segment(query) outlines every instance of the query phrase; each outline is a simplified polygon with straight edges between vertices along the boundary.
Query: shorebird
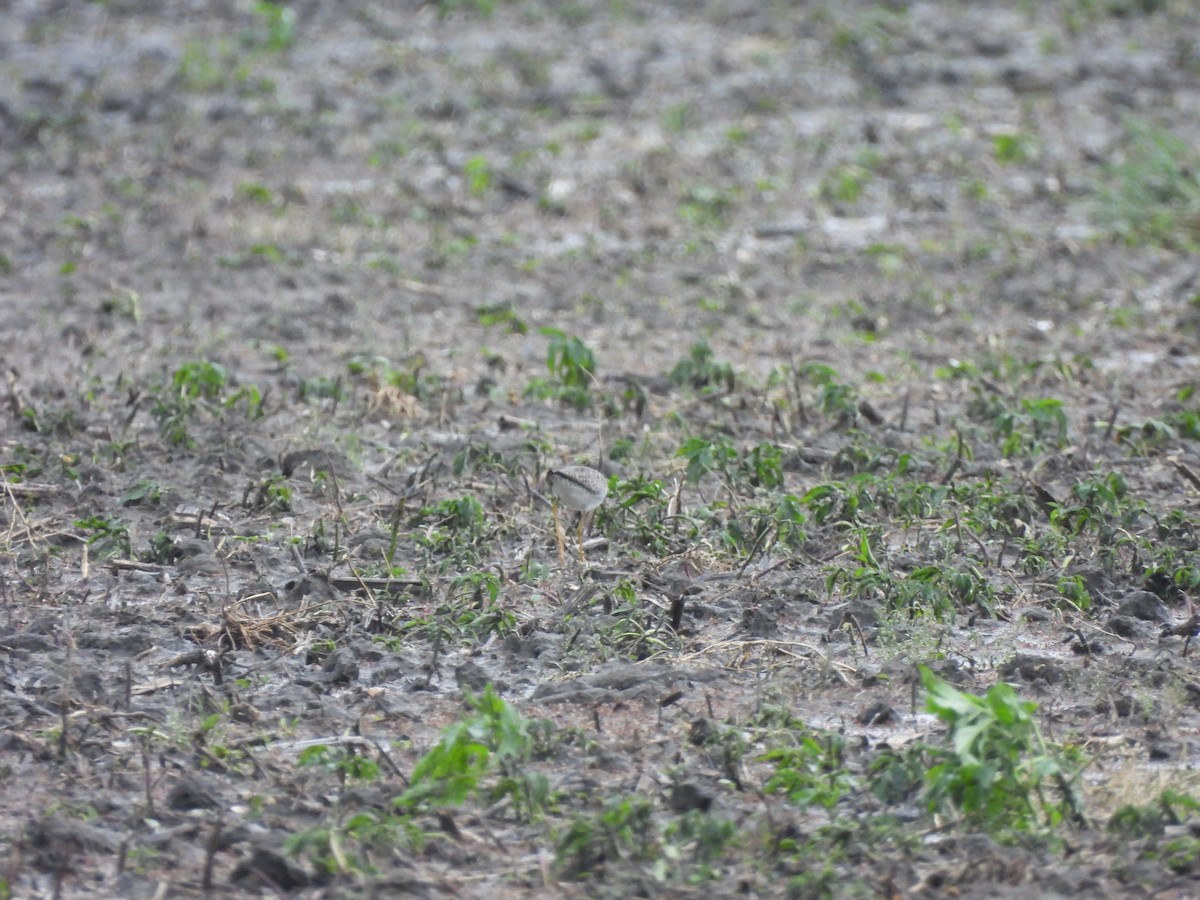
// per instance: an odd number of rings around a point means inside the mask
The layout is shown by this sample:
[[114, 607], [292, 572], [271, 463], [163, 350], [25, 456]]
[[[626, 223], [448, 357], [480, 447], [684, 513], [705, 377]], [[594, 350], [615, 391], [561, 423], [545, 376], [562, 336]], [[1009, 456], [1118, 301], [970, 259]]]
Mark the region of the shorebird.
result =
[[606, 498], [608, 491], [608, 481], [602, 473], [590, 467], [579, 465], [574, 465], [548, 471], [546, 481], [553, 498], [552, 505], [557, 546], [561, 564], [565, 564], [564, 539], [558, 513], [559, 502], [566, 507], [579, 513], [579, 520], [577, 537], [580, 562], [586, 562], [582, 544], [584, 523], [586, 514], [600, 506]]

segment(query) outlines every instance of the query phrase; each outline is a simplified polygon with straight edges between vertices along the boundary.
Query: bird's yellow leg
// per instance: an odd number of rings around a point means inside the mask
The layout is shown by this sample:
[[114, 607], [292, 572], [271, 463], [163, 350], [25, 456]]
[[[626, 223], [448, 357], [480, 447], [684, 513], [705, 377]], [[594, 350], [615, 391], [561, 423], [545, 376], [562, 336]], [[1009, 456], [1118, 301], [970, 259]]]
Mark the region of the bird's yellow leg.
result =
[[560, 560], [560, 565], [565, 565], [564, 538], [558, 513], [558, 505], [557, 500], [552, 502], [552, 509], [557, 547]]
[[578, 536], [578, 544], [577, 542], [580, 562], [585, 564], [586, 562], [583, 545], [583, 534], [585, 513], [580, 513], [579, 520], [577, 538]]

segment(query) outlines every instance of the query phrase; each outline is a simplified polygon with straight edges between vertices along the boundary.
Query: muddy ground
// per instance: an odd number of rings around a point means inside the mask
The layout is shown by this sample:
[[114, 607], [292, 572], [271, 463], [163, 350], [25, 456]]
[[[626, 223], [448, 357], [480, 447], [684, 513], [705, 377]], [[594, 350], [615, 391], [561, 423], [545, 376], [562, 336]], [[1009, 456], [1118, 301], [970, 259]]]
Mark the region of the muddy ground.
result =
[[[1200, 686], [1189, 644], [1197, 561], [1200, 407], [1196, 397], [1200, 216], [1200, 11], [1188, 0], [1064, 0], [1046, 3], [624, 2], [29, 2], [0, 9], [0, 353], [6, 380], [0, 420], [0, 897], [355, 896], [1195, 896], [1200, 869], [1196, 808]], [[571, 533], [560, 563], [542, 474], [564, 462], [598, 465], [612, 481], [579, 557]], [[1016, 718], [992, 723], [982, 763], [929, 707], [918, 664]]]

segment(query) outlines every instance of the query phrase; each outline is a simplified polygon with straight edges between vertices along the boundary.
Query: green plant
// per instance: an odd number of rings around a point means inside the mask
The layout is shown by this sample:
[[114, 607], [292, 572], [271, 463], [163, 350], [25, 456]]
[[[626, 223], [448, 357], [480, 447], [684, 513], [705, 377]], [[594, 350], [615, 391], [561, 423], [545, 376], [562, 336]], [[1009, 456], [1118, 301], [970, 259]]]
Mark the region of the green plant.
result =
[[356, 355], [347, 363], [348, 373], [357, 378], [364, 378], [374, 387], [388, 386], [420, 401], [428, 402], [438, 397], [444, 385], [444, 379], [436, 375], [426, 374], [428, 360], [422, 352], [412, 354], [397, 365], [385, 357]]
[[556, 329], [544, 328], [541, 332], [550, 338], [547, 354], [547, 367], [551, 374], [567, 387], [583, 389], [587, 389], [595, 379], [596, 362], [593, 352], [577, 337], [568, 335]]
[[775, 764], [775, 770], [764, 786], [765, 793], [784, 793], [789, 800], [801, 806], [817, 805], [831, 811], [838, 802], [855, 788], [855, 781], [845, 766], [845, 739], [836, 733], [812, 731], [798, 736], [798, 742], [793, 746], [773, 748], [762, 755], [761, 760]]
[[757, 445], [739, 458], [738, 470], [749, 482], [752, 486], [771, 490], [781, 487], [784, 482], [782, 463], [782, 449], [777, 445], [766, 441]]
[[[73, 410], [58, 410], [46, 413], [39, 413], [29, 406], [20, 410], [20, 415], [23, 426], [29, 430], [42, 434], [50, 434], [62, 438], [75, 434], [82, 426]], [[73, 481], [78, 481], [80, 477], [78, 468], [79, 456], [64, 452], [57, 461], [64, 476]]]
[[995, 136], [993, 140], [994, 153], [996, 160], [1002, 164], [1014, 164], [1024, 161], [1028, 154], [1026, 146], [1028, 141], [1022, 136], [1018, 134], [1003, 133]]
[[296, 395], [298, 400], [302, 402], [312, 399], [328, 399], [340, 402], [349, 398], [350, 394], [340, 378], [333, 378], [326, 376], [319, 376], [312, 378], [296, 377]]
[[1011, 686], [999, 682], [982, 697], [960, 691], [921, 665], [920, 675], [927, 692], [927, 708], [949, 727], [948, 748], [929, 748], [932, 765], [926, 769], [924, 799], [930, 811], [959, 818], [990, 832], [1038, 832], [1058, 826], [1065, 821], [1080, 823], [1084, 821], [1074, 784], [1082, 767], [1072, 754], [1052, 750], [1044, 742], [1033, 715], [1038, 705], [1020, 699]]
[[423, 630], [432, 638], [436, 635], [444, 639], [453, 637], [477, 645], [484, 642], [493, 634], [501, 637], [516, 632], [519, 624], [515, 615], [507, 606], [499, 602], [502, 588], [500, 576], [492, 571], [475, 571], [453, 577], [448, 603], [436, 610], [434, 621], [425, 623]]
[[852, 386], [838, 380], [838, 374], [833, 368], [821, 363], [810, 362], [793, 368], [793, 373], [797, 395], [802, 395], [802, 386], [810, 384], [817, 387], [817, 406], [825, 415], [845, 423], [851, 423], [857, 419], [857, 390]]
[[502, 327], [506, 332], [514, 334], [526, 334], [529, 326], [521, 319], [511, 303], [504, 302], [481, 305], [473, 310], [479, 324], [485, 327]]
[[74, 526], [88, 533], [86, 542], [96, 555], [103, 557], [130, 557], [132, 550], [128, 527], [122, 522], [95, 516], [91, 516], [74, 521]]
[[664, 112], [662, 116], [663, 127], [666, 131], [678, 134], [685, 131], [694, 118], [694, 112], [691, 103], [684, 102], [671, 105]]
[[677, 458], [687, 459], [686, 475], [689, 482], [698, 483], [705, 474], [715, 471], [727, 475], [730, 467], [737, 459], [737, 451], [726, 437], [721, 437], [716, 443], [694, 437], [685, 441], [675, 454]]
[[[874, 243], [866, 248], [866, 255], [874, 260], [880, 271], [887, 276], [897, 276], [903, 272], [909, 253], [903, 246], [883, 243]], [[863, 340], [870, 342], [877, 339], [880, 319], [864, 308], [851, 318], [850, 324]]]
[[498, 777], [486, 793], [489, 803], [506, 797], [512, 802], [514, 811], [521, 820], [530, 821], [539, 818], [549, 798], [549, 784], [544, 775], [529, 771], [528, 765], [549, 736], [549, 722], [527, 720], [510, 706], [488, 685], [483, 694], [476, 696], [464, 690], [468, 714], [445, 729], [439, 742], [422, 757], [413, 769], [409, 788], [392, 802], [397, 809], [407, 811], [459, 805], [482, 790], [486, 777], [495, 772]]
[[480, 472], [497, 471], [505, 471], [504, 460], [500, 453], [486, 443], [469, 442], [465, 448], [455, 455], [451, 467], [451, 471], [456, 478], [460, 478], [468, 471]]
[[582, 880], [598, 874], [607, 863], [628, 859], [638, 860], [650, 858], [655, 854], [658, 843], [653, 821], [653, 805], [645, 798], [638, 795], [608, 799], [602, 811], [592, 817], [576, 817], [558, 838], [556, 844], [557, 863], [563, 877], [572, 880]]
[[679, 216], [685, 223], [699, 228], [716, 229], [723, 227], [732, 208], [733, 200], [729, 194], [706, 185], [698, 185], [690, 188], [681, 199], [679, 207]]
[[[486, 516], [482, 505], [474, 497], [464, 496], [456, 498], [448, 498], [432, 506], [423, 507], [413, 516], [411, 524], [419, 528], [410, 535], [417, 544], [442, 557], [442, 564], [447, 567], [474, 562], [476, 557], [476, 545], [486, 525]], [[389, 564], [394, 555], [394, 545], [398, 538], [399, 518], [394, 518], [392, 522], [392, 546], [387, 553]]]
[[246, 40], [249, 44], [262, 47], [270, 52], [279, 52], [287, 49], [295, 42], [296, 13], [290, 6], [270, 0], [262, 0], [254, 5], [253, 11], [260, 21], [259, 27], [247, 33]]
[[243, 494], [243, 507], [258, 512], [286, 512], [291, 510], [292, 492], [287, 483], [287, 477], [281, 474], [275, 474], [248, 485]]
[[1200, 157], [1189, 142], [1170, 132], [1141, 122], [1131, 122], [1126, 126], [1127, 140], [1123, 160], [1107, 169], [1108, 183], [1097, 192], [1096, 219], [1129, 244], [1148, 244], [1190, 251], [1194, 251], [1200, 241]]
[[139, 505], [143, 503], [156, 504], [161, 500], [162, 490], [161, 486], [149, 479], [143, 479], [122, 494], [118, 501], [118, 505], [123, 506]]
[[775, 543], [785, 548], [794, 550], [800, 548], [807, 539], [806, 518], [800, 499], [791, 494], [773, 495], [768, 501], [763, 513], [765, 517], [775, 528]]
[[[1096, 558], [1106, 566], [1119, 565], [1124, 553], [1137, 547], [1137, 541], [1133, 535], [1146, 517], [1144, 503], [1130, 496], [1127, 483], [1119, 472], [1110, 472], [1104, 475], [1097, 474], [1077, 481], [1072, 487], [1071, 496], [1053, 504], [1049, 512], [1050, 521], [1066, 540], [1075, 540], [1087, 534], [1094, 534]], [[1069, 586], [1061, 592], [1067, 598], [1083, 604], [1081, 608], [1087, 609], [1091, 599], [1083, 589], [1070, 590]]]
[[264, 264], [275, 265], [301, 265], [305, 258], [296, 250], [282, 247], [274, 242], [259, 242], [250, 245], [245, 251], [220, 257], [218, 261], [221, 266], [234, 269], [253, 268]]
[[625, 481], [619, 480], [610, 486], [609, 501], [596, 512], [596, 528], [607, 533], [622, 533], [628, 543], [645, 548], [648, 552], [661, 555], [667, 552], [670, 542], [670, 533], [679, 522], [669, 524], [665, 521], [667, 514], [667, 499], [663, 482], [638, 476]]
[[815, 525], [822, 525], [829, 521], [851, 523], [857, 522], [860, 518], [860, 513], [872, 509], [876, 504], [870, 492], [867, 478], [856, 478], [844, 482], [838, 481], [815, 485], [804, 494], [800, 501], [811, 511]]
[[460, 12], [470, 16], [482, 18], [490, 18], [494, 12], [497, 4], [497, 0], [437, 0], [433, 5], [441, 18], [448, 18]]
[[993, 437], [1001, 442], [1000, 449], [1006, 457], [1041, 454], [1048, 447], [1059, 450], [1067, 441], [1069, 424], [1062, 401], [1056, 398], [1021, 398], [1015, 406], [999, 395], [977, 384], [973, 389], [974, 397], [968, 406], [968, 412], [974, 419], [990, 423]]
[[1182, 824], [1189, 814], [1200, 812], [1200, 801], [1189, 795], [1172, 790], [1165, 790], [1153, 802], [1143, 805], [1127, 804], [1117, 809], [1110, 818], [1106, 826], [1106, 830], [1125, 839], [1138, 840], [1149, 838], [1160, 838], [1166, 833], [1168, 825], [1177, 826]]
[[674, 366], [668, 376], [671, 383], [680, 386], [688, 386], [697, 390], [712, 391], [722, 389], [729, 392], [734, 391], [735, 377], [732, 366], [726, 362], [717, 362], [713, 350], [705, 339], [693, 344], [687, 357]]
[[872, 172], [880, 164], [880, 156], [876, 150], [866, 149], [859, 152], [853, 162], [845, 163], [834, 168], [822, 179], [819, 190], [822, 198], [828, 202], [839, 204], [852, 204], [860, 198], [872, 176]]
[[477, 155], [468, 159], [464, 166], [464, 171], [469, 191], [474, 196], [479, 197], [486, 193], [490, 188], [493, 182], [492, 168], [485, 157]]
[[494, 604], [499, 597], [502, 584], [500, 576], [492, 571], [477, 571], [461, 575], [454, 579], [453, 586], [456, 591], [469, 594], [472, 601], [477, 605], [488, 603]]
[[735, 822], [710, 812], [693, 809], [671, 822], [663, 829], [661, 838], [664, 851], [655, 873], [662, 879], [686, 880], [690, 885], [719, 878], [722, 873], [713, 867], [738, 840], [739, 830]]
[[1059, 578], [1057, 586], [1058, 593], [1070, 606], [1084, 612], [1092, 607], [1092, 599], [1083, 578], [1078, 575]]
[[[362, 810], [333, 822], [302, 830], [289, 836], [284, 843], [284, 850], [287, 854], [308, 856], [320, 871], [329, 875], [348, 873], [371, 876], [380, 870], [374, 861], [383, 856], [419, 851], [428, 837], [411, 816], [391, 814], [373, 810]], [[302, 763], [332, 770], [342, 782], [348, 780], [343, 765], [350, 758], [348, 754], [337, 752], [332, 754], [330, 763], [325, 763], [326, 754], [318, 750], [313, 761]], [[351, 769], [357, 767], [359, 763], [351, 763]]]
[[635, 587], [630, 581], [622, 579], [613, 589], [608, 602], [613, 606], [610, 626], [601, 629], [602, 643], [605, 651], [634, 660], [646, 659], [654, 653], [669, 649], [672, 635], [655, 608], [639, 601]]
[[190, 400], [207, 399], [216, 399], [226, 387], [228, 377], [224, 367], [209, 361], [194, 361], [185, 363], [173, 372], [171, 379], [172, 385], [180, 396]]
[[248, 417], [254, 419], [262, 416], [262, 398], [259, 389], [253, 385], [245, 385], [228, 394], [229, 378], [224, 366], [205, 360], [187, 361], [173, 372], [168, 384], [157, 389], [152, 413], [159, 421], [160, 429], [168, 443], [191, 447], [195, 443], [188, 431], [188, 421], [198, 411], [219, 402], [219, 406], [228, 409], [244, 401]]
[[355, 747], [316, 745], [304, 748], [299, 755], [297, 762], [300, 767], [318, 767], [328, 772], [335, 773], [341, 781], [350, 783], [375, 781], [379, 778], [380, 770], [377, 762], [357, 752]]
[[[1131, 446], [1141, 454], [1174, 440], [1183, 439], [1195, 441], [1200, 440], [1200, 410], [1188, 407], [1168, 411], [1158, 418], [1151, 418], [1118, 427], [1116, 431], [1117, 437], [1123, 443]], [[1194, 393], [1192, 388], [1188, 387], [1178, 393], [1177, 400], [1184, 404], [1191, 399]], [[1200, 299], [1200, 295], [1192, 299], [1191, 304], [1195, 307]]]
[[210, 91], [222, 88], [230, 82], [232, 68], [228, 43], [223, 41], [213, 45], [203, 41], [189, 41], [183, 49], [179, 66], [179, 74], [186, 89], [196, 91]]
[[453, 532], [472, 536], [478, 532], [485, 522], [485, 515], [482, 505], [474, 497], [464, 496], [457, 498], [449, 498], [432, 507], [426, 507], [419, 511], [416, 518], [416, 524], [431, 519], [437, 526], [446, 528]]
[[827, 579], [828, 589], [840, 583], [854, 596], [878, 596], [888, 610], [910, 619], [927, 616], [937, 621], [953, 620], [959, 612], [977, 608], [990, 617], [994, 616], [995, 590], [984, 574], [975, 566], [960, 568], [944, 565], [929, 565], [917, 566], [907, 573], [897, 572], [891, 567], [878, 561], [872, 544], [878, 542], [878, 532], [865, 530], [860, 531], [859, 548], [855, 556], [859, 565], [852, 569], [834, 568]]
[[541, 329], [541, 333], [549, 338], [547, 354], [547, 367], [550, 379], [532, 379], [526, 389], [525, 395], [559, 400], [581, 410], [590, 406], [592, 402], [591, 389], [595, 381], [596, 363], [593, 351], [576, 336], [570, 336], [558, 329], [549, 327]]
[[253, 204], [270, 207], [276, 205], [276, 198], [270, 188], [263, 184], [252, 182], [239, 183], [236, 189], [236, 195], [240, 199]]
[[163, 565], [168, 565], [176, 561], [179, 554], [173, 538], [167, 533], [163, 531], [158, 531], [150, 538], [148, 551], [143, 557], [145, 561]]

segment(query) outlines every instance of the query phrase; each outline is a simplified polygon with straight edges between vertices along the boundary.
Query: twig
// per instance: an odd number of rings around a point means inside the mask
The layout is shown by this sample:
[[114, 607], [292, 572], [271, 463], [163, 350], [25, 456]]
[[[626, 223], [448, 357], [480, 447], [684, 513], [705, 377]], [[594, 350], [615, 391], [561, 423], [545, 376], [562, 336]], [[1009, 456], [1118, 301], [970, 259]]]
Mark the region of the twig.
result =
[[961, 466], [963, 460], [964, 442], [961, 430], [956, 428], [957, 442], [956, 456], [952, 464], [940, 481], [943, 486], [949, 484], [951, 480]]
[[1196, 488], [1200, 491], [1200, 477], [1192, 469], [1182, 462], [1176, 461], [1173, 468]]

